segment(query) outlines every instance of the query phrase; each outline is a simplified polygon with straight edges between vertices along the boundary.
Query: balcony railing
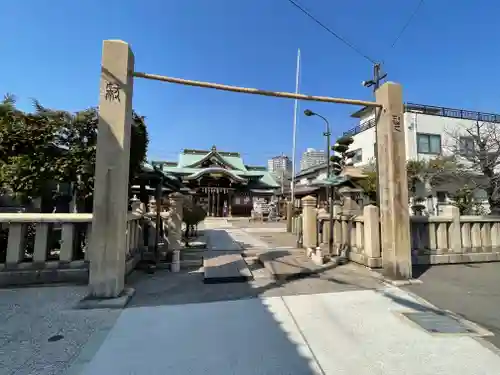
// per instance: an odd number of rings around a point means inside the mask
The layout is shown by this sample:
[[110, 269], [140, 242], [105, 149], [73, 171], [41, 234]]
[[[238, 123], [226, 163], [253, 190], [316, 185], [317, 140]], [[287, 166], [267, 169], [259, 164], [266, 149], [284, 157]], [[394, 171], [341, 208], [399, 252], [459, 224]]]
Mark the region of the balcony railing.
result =
[[353, 136], [375, 126], [375, 118], [373, 118], [361, 124], [360, 124], [349, 130], [343, 133], [344, 136]]
[[[412, 103], [405, 103], [405, 112], [422, 113], [422, 114], [445, 117], [493, 123], [500, 123], [500, 114], [496, 114], [474, 111], [441, 107], [424, 105]], [[372, 119], [362, 124], [360, 124], [342, 134], [345, 136], [353, 136], [375, 126], [375, 119]]]

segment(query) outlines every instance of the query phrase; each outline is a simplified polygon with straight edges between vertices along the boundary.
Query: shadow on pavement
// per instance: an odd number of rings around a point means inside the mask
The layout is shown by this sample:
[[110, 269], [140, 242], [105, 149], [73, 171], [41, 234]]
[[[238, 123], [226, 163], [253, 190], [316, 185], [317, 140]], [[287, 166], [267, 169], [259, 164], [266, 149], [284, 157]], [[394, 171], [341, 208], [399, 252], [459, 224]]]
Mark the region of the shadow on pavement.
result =
[[[113, 330], [116, 334], [110, 334], [86, 369], [85, 375], [137, 373], [198, 374], [230, 374], [246, 375], [257, 374], [318, 375], [322, 372], [293, 318], [285, 301], [281, 298], [269, 299], [250, 298], [257, 296], [258, 291], [250, 290], [249, 283], [208, 285], [203, 284], [201, 273], [178, 273], [173, 276], [166, 271], [160, 271], [155, 274], [139, 278], [133, 285], [138, 291], [130, 304], [122, 313]], [[124, 352], [122, 348], [134, 348], [132, 352]], [[217, 302], [195, 304], [193, 302]]]
[[339, 266], [333, 264], [321, 269], [315, 270], [305, 277], [282, 279], [274, 279], [267, 273], [263, 276], [257, 276], [258, 271], [265, 271], [259, 264], [250, 265], [255, 279], [247, 282], [234, 283], [204, 284], [203, 279], [203, 273], [199, 270], [184, 270], [179, 273], [172, 273], [167, 270], [158, 270], [153, 274], [148, 274], [138, 271], [131, 274], [127, 283], [137, 291], [127, 307], [156, 306], [199, 303], [225, 301], [265, 297], [275, 297], [293, 295], [336, 292], [369, 289], [376, 289], [382, 287], [380, 281], [361, 268], [350, 264]]
[[420, 278], [423, 275], [433, 266], [429, 264], [427, 265], [413, 265], [412, 270], [412, 277], [416, 279]]

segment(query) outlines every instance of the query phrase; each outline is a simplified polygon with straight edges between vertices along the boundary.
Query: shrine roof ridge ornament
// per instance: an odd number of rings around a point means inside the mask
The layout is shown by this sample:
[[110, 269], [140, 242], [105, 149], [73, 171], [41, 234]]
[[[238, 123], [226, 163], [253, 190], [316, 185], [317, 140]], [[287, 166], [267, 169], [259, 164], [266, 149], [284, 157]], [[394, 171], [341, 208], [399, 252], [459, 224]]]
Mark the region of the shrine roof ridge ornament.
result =
[[241, 154], [238, 152], [230, 152], [217, 150], [216, 146], [215, 145], [209, 150], [189, 149], [185, 149], [181, 152], [184, 154], [201, 155], [205, 155], [215, 151], [219, 154], [223, 156], [228, 156], [241, 157]]

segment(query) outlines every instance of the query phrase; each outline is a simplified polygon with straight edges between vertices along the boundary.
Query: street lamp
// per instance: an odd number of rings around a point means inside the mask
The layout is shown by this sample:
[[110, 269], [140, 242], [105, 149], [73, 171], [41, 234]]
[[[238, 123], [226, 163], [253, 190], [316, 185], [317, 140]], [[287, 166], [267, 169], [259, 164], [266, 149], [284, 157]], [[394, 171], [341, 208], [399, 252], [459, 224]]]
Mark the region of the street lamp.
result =
[[305, 111], [304, 109], [304, 114], [309, 117], [314, 116], [315, 116], [319, 117], [325, 121], [326, 129], [326, 131], [322, 134], [326, 137], [327, 157], [327, 178], [331, 177], [330, 176], [330, 147], [331, 149], [330, 140], [331, 133], [330, 130], [330, 126], [328, 120], [323, 116], [312, 111], [308, 109], [306, 109]]
[[[310, 109], [304, 110], [304, 115], [309, 117], [314, 116], [319, 117], [325, 121], [326, 131], [322, 134], [326, 137], [327, 157], [327, 179], [331, 178], [330, 157], [330, 149], [331, 151], [330, 138], [331, 134], [330, 130], [330, 126], [328, 120], [323, 116], [310, 110]], [[331, 255], [333, 252], [333, 195], [332, 190], [330, 185], [327, 185], [326, 189], [327, 193], [327, 201], [329, 212], [329, 254]]]

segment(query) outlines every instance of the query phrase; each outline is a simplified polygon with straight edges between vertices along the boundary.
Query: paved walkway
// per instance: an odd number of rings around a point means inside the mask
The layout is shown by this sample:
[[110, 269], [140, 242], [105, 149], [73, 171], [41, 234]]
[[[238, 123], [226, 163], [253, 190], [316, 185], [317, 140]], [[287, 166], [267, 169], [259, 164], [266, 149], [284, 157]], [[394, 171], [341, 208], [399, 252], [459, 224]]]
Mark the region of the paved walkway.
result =
[[420, 305], [413, 298], [395, 287], [376, 291], [362, 291], [279, 297], [183, 305], [130, 308], [125, 310], [82, 374], [89, 375], [159, 374], [270, 375], [346, 374], [367, 375], [434, 375], [438, 374], [461, 375], [496, 375], [500, 373], [500, 357], [472, 337], [447, 335], [431, 335], [414, 326], [402, 316], [400, 312], [415, 311], [410, 306]]
[[235, 250], [243, 250], [248, 251], [252, 250], [259, 251], [265, 251], [273, 248], [269, 243], [260, 239], [255, 233], [270, 231], [269, 233], [281, 233], [283, 230], [282, 226], [269, 228], [265, 227], [255, 227], [247, 228], [241, 225], [245, 223], [243, 220], [237, 221], [238, 225], [233, 225], [235, 221], [228, 221], [227, 219], [219, 218], [212, 218], [207, 220], [200, 227], [200, 229], [204, 229], [209, 240], [208, 241], [214, 248], [214, 250], [220, 249]]

